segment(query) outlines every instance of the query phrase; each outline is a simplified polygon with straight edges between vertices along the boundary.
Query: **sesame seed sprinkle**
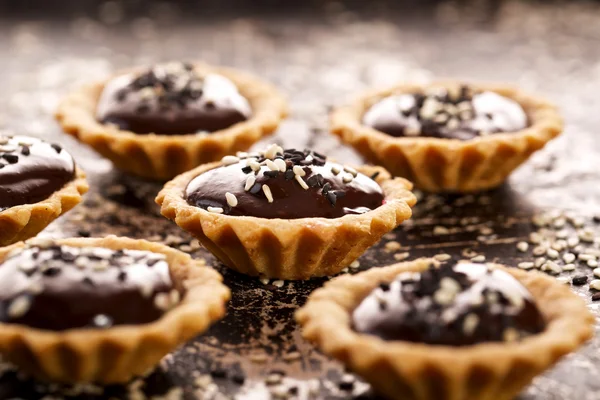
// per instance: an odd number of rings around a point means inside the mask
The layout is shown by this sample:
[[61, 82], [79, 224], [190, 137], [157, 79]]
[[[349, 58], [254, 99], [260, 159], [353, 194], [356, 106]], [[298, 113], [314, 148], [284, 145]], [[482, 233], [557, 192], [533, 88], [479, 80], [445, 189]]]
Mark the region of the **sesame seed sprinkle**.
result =
[[309, 189], [309, 187], [308, 185], [300, 175], [295, 175], [295, 180], [299, 183], [301, 187], [305, 190]]
[[272, 194], [270, 187], [268, 185], [264, 184], [263, 186], [262, 184], [262, 189], [269, 203], [273, 203], [274, 200]]
[[227, 191], [225, 195], [227, 203], [231, 207], [236, 207], [238, 204], [238, 200], [236, 196], [232, 193], [228, 192]]

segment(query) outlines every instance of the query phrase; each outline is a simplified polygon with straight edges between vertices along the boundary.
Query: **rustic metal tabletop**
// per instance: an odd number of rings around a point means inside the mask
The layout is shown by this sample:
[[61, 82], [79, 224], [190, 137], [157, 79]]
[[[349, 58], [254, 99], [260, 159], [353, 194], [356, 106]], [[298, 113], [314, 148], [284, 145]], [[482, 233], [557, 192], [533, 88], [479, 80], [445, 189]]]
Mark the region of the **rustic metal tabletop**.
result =
[[[113, 170], [111, 164], [61, 132], [51, 115], [61, 95], [85, 81], [103, 77], [118, 68], [167, 60], [201, 60], [250, 70], [272, 81], [290, 98], [292, 114], [275, 135], [265, 141], [298, 148], [310, 147], [346, 162], [362, 162], [359, 156], [327, 132], [327, 111], [363, 90], [402, 81], [424, 81], [437, 77], [510, 82], [548, 97], [560, 106], [566, 120], [566, 131], [515, 173], [505, 185], [493, 191], [476, 195], [448, 196], [421, 194], [413, 217], [362, 256], [350, 273], [417, 257], [447, 254], [458, 260], [484, 255], [485, 259], [513, 266], [539, 257], [534, 252], [539, 238], [592, 236], [587, 248], [599, 248], [593, 237], [599, 231], [600, 199], [600, 143], [597, 139], [600, 72], [600, 4], [589, 2], [553, 2], [481, 1], [423, 2], [419, 7], [391, 2], [314, 2], [295, 7], [285, 2], [262, 2], [253, 9], [242, 2], [231, 2], [227, 7], [211, 1], [210, 13], [192, 1], [178, 7], [168, 2], [89, 2], [77, 8], [47, 4], [42, 11], [0, 0], [0, 129], [47, 138], [64, 144], [88, 174], [91, 188], [84, 202], [41, 234], [54, 237], [122, 235], [156, 240], [203, 258], [221, 272], [234, 293], [225, 318], [205, 333], [164, 359], [154, 373], [124, 386], [98, 387], [93, 385], [63, 386], [35, 382], [4, 363], [0, 369], [0, 398], [173, 399], [267, 399], [271, 398], [326, 399], [376, 399], [367, 386], [302, 340], [292, 314], [325, 279], [302, 282], [264, 281], [229, 272], [176, 225], [159, 216], [153, 200], [161, 185], [136, 179]], [[595, 339], [539, 378], [519, 397], [523, 400], [600, 400], [600, 339]], [[600, 321], [600, 301], [592, 301], [593, 291], [585, 284], [573, 287]], [[567, 284], [578, 274], [593, 279], [592, 267], [579, 262], [574, 270], [556, 275]], [[282, 384], [266, 385], [271, 373], [285, 373]]]

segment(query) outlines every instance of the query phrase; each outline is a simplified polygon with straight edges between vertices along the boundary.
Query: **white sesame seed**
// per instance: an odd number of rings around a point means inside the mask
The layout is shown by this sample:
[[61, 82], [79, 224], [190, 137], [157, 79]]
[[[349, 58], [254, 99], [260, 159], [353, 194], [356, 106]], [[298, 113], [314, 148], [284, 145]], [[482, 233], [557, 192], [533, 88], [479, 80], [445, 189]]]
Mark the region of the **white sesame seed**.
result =
[[360, 267], [360, 262], [357, 260], [353, 261], [349, 266], [350, 268], [355, 269]]
[[302, 177], [299, 175], [295, 175], [295, 179], [300, 185], [304, 190], [307, 190], [309, 187]]
[[517, 249], [521, 252], [525, 252], [528, 250], [529, 246], [530, 245], [526, 242], [522, 241], [518, 243], [517, 244]]
[[273, 202], [273, 198], [272, 193], [269, 186], [265, 184], [263, 184], [262, 187], [262, 189], [269, 203], [271, 203]]
[[236, 151], [236, 156], [241, 159], [241, 158], [245, 158], [249, 157], [249, 153], [247, 152], [238, 151], [237, 153]]
[[596, 257], [592, 255], [583, 253], [581, 253], [578, 255], [578, 259], [582, 261], [587, 261], [594, 260]]
[[245, 186], [245, 191], [249, 191], [255, 183], [256, 181], [256, 177], [253, 175], [249, 175], [246, 181]]
[[553, 249], [548, 249], [546, 253], [548, 257], [549, 257], [553, 259], [557, 259], [559, 256], [559, 252]]
[[560, 277], [556, 278], [558, 282], [559, 282], [566, 285], [570, 284], [571, 280], [569, 277]]
[[348, 173], [346, 174], [344, 174], [342, 179], [344, 183], [350, 183], [354, 178], [352, 174]]
[[272, 171], [279, 171], [279, 168], [277, 164], [273, 161], [269, 159], [267, 159], [266, 162], [266, 166]]
[[213, 213], [221, 214], [224, 211], [223, 208], [219, 207], [213, 207], [209, 206], [208, 208], [207, 206], [207, 211]]
[[572, 271], [576, 269], [576, 268], [575, 264], [571, 263], [570, 263], [563, 265], [563, 271]]
[[446, 235], [450, 233], [449, 229], [443, 226], [435, 226], [433, 230], [433, 235], [437, 236], [442, 235]]
[[305, 161], [310, 163], [310, 161], [311, 163], [314, 159], [312, 155], [309, 155], [305, 157]]
[[517, 266], [522, 269], [530, 269], [534, 267], [536, 265], [532, 262], [522, 262], [517, 265]]
[[270, 280], [267, 278], [260, 278], [259, 281], [264, 285], [265, 285], [269, 284]]
[[476, 262], [484, 262], [486, 259], [485, 255], [478, 255], [476, 256], [471, 258], [471, 261]]
[[453, 279], [448, 277], [445, 277], [441, 279], [440, 283], [440, 287], [445, 290], [447, 290], [454, 293], [459, 293], [461, 289], [460, 285], [457, 281]]
[[435, 259], [439, 261], [446, 261], [451, 259], [451, 256], [449, 254], [441, 253], [443, 254], [438, 254], [433, 257]]
[[286, 162], [283, 159], [279, 158], [278, 158], [274, 160], [274, 162], [277, 166], [280, 172], [285, 172], [287, 168]]
[[440, 289], [435, 292], [433, 297], [435, 302], [441, 305], [447, 305], [451, 304], [454, 300], [456, 294], [448, 290]]
[[348, 166], [344, 166], [344, 171], [345, 171], [351, 174], [355, 177], [357, 176], [358, 172], [353, 168]]
[[572, 253], [565, 253], [562, 257], [565, 263], [572, 263], [576, 260], [576, 256]]
[[542, 236], [538, 233], [536, 232], [532, 232], [530, 235], [529, 240], [531, 243], [536, 244], [540, 244], [542, 241]]
[[226, 155], [228, 156], [224, 156], [221, 161], [224, 165], [231, 165], [239, 162], [240, 160], [238, 157], [230, 155]]
[[600, 268], [597, 268], [593, 270], [594, 277], [595, 276], [599, 278], [600, 278]]
[[236, 196], [232, 193], [228, 192], [227, 191], [225, 195], [228, 205], [231, 207], [236, 207], [238, 204], [238, 200]]
[[600, 291], [600, 279], [595, 279], [591, 281], [589, 285], [590, 289], [592, 289]]
[[337, 165], [336, 167], [335, 165], [331, 167], [331, 170], [334, 175], [340, 174], [341, 170]]
[[562, 272], [562, 268], [556, 263], [552, 261], [548, 261], [542, 265], [541, 270], [545, 272], [548, 272], [554, 274], [558, 274]]
[[170, 298], [168, 294], [166, 293], [158, 293], [154, 298], [154, 305], [159, 309], [165, 311], [169, 309], [170, 307]]
[[544, 246], [536, 246], [532, 251], [535, 256], [540, 256], [546, 254], [547, 250], [548, 249]]
[[259, 163], [255, 160], [251, 160], [247, 162], [247, 165], [255, 172], [256, 172], [260, 171], [261, 167], [260, 163]]
[[410, 137], [418, 136], [421, 134], [421, 130], [419, 126], [409, 125], [404, 128], [404, 132], [403, 132], [405, 136], [412, 136]]
[[472, 335], [477, 327], [479, 323], [479, 318], [476, 314], [470, 313], [465, 318], [463, 322], [463, 330], [466, 335]]
[[543, 257], [539, 257], [534, 260], [534, 265], [536, 268], [540, 268], [547, 260]]
[[599, 264], [597, 260], [593, 259], [587, 261], [587, 265], [592, 268], [594, 268], [598, 267]]
[[293, 165], [293, 170], [294, 174], [301, 177], [306, 175], [306, 173], [303, 167], [299, 166], [300, 165], [295, 165], [294, 167]]
[[277, 287], [283, 287], [285, 282], [282, 280], [276, 280], [272, 282], [273, 285]]
[[283, 149], [281, 147], [276, 144], [271, 144], [264, 153], [264, 157], [268, 159], [272, 159], [275, 158], [276, 154], [279, 153], [283, 153]]
[[393, 256], [396, 261], [402, 261], [406, 259], [410, 256], [410, 253], [406, 252], [401, 252], [403, 253], [397, 253]]
[[577, 237], [571, 237], [567, 239], [567, 243], [568, 247], [572, 248], [578, 245], [579, 243], [579, 238]]
[[25, 295], [21, 295], [13, 300], [8, 308], [7, 312], [9, 317], [13, 318], [17, 318], [21, 317], [26, 314], [29, 310], [31, 303], [30, 299]]

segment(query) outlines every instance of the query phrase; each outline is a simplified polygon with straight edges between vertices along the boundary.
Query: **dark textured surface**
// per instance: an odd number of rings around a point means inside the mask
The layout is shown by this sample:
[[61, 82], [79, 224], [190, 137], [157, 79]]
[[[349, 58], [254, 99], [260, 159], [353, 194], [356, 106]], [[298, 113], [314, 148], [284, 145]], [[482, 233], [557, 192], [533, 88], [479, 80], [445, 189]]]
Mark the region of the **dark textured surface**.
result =
[[[45, 20], [18, 6], [20, 18], [0, 15], [0, 127], [62, 142], [89, 174], [92, 188], [84, 203], [45, 231], [44, 236], [106, 235], [111, 233], [160, 240], [188, 252], [196, 247], [189, 237], [158, 215], [152, 199], [160, 187], [112, 171], [110, 164], [62, 133], [50, 117], [58, 98], [71, 87], [121, 67], [169, 59], [203, 59], [251, 70], [275, 82], [291, 99], [292, 117], [272, 139], [287, 147], [311, 147], [345, 162], [359, 162], [357, 154], [326, 133], [326, 110], [363, 90], [403, 80], [425, 80], [435, 76], [512, 82], [549, 97], [561, 106], [567, 122], [566, 133], [533, 158], [500, 189], [478, 196], [424, 196], [412, 219], [360, 258], [361, 269], [386, 265], [404, 256], [393, 256], [409, 251], [408, 259], [447, 252], [456, 258], [485, 253], [487, 260], [513, 265], [534, 259], [530, 251], [520, 254], [514, 245], [535, 230], [530, 218], [541, 209], [563, 209], [586, 217], [587, 224], [596, 231], [590, 217], [599, 211], [600, 185], [597, 132], [598, 84], [600, 80], [600, 6], [587, 2], [558, 2], [551, 5], [526, 2], [464, 1], [425, 6], [411, 11], [388, 9], [384, 2], [374, 1], [361, 12], [354, 12], [335, 2], [304, 8], [301, 13], [254, 13], [234, 18], [202, 18], [197, 6], [194, 12], [180, 12], [165, 3], [141, 8], [145, 17], [120, 14], [118, 3], [103, 6], [89, 18], [80, 11], [55, 20]], [[227, 317], [202, 336], [164, 360], [160, 368], [148, 378], [125, 387], [67, 389], [35, 383], [8, 370], [0, 379], [0, 398], [80, 397], [93, 399], [116, 398], [141, 398], [167, 394], [173, 398], [221, 399], [220, 393], [240, 399], [269, 399], [263, 380], [272, 369], [287, 371], [291, 383], [300, 382], [299, 398], [306, 398], [310, 379], [320, 379], [320, 394], [315, 398], [342, 399], [356, 397], [369, 388], [359, 383], [351, 391], [338, 388], [343, 366], [324, 357], [301, 338], [291, 315], [324, 280], [298, 283], [268, 284], [226, 271], [209, 256], [208, 261], [224, 273], [233, 294]], [[600, 342], [596, 339], [537, 380], [521, 396], [528, 400], [600, 400]], [[600, 316], [600, 302], [592, 304], [587, 284], [573, 289], [588, 301], [594, 314]], [[592, 278], [592, 269], [582, 264], [562, 277], [583, 274]], [[216, 386], [206, 385], [204, 374], [212, 372]], [[248, 379], [240, 386], [242, 370]], [[206, 256], [200, 249], [193, 255]]]

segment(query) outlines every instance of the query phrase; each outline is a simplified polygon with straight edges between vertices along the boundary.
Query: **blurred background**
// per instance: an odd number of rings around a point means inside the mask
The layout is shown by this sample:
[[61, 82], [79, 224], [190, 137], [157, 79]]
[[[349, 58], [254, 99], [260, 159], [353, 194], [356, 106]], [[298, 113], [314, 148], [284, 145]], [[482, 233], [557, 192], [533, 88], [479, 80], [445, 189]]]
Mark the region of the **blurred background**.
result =
[[[87, 172], [93, 187], [84, 204], [45, 232], [60, 236], [82, 234], [83, 219], [93, 226], [84, 234], [98, 236], [113, 233], [138, 237], [162, 237], [170, 245], [189, 245], [190, 238], [177, 239], [181, 232], [149, 206], [159, 186], [124, 180], [106, 161], [62, 133], [51, 116], [62, 95], [82, 83], [108, 76], [121, 68], [170, 60], [201, 60], [251, 71], [274, 83], [290, 98], [291, 115], [272, 140], [297, 148], [310, 147], [349, 163], [360, 162], [359, 156], [327, 133], [328, 111], [365, 90], [404, 81], [426, 81], [437, 78], [508, 82], [542, 95], [559, 104], [566, 121], [566, 133], [538, 153], [511, 177], [510, 183], [492, 194], [494, 205], [485, 209], [486, 224], [493, 226], [492, 218], [507, 216], [518, 224], [500, 232], [500, 239], [508, 238], [506, 243], [487, 250], [490, 257], [514, 257], [516, 252], [510, 238], [528, 234], [530, 210], [553, 206], [593, 214], [600, 213], [600, 142], [597, 138], [600, 77], [600, 1], [411, 0], [319, 1], [261, 0], [149, 1], [136, 0], [0, 0], [0, 130], [23, 133], [63, 143]], [[194, 390], [190, 364], [201, 360], [205, 371], [210, 360], [225, 358], [244, 364], [243, 352], [252, 349], [276, 355], [292, 346], [315, 358], [303, 359], [293, 366], [308, 378], [329, 376], [330, 361], [318, 357], [300, 338], [290, 316], [311, 288], [291, 285], [279, 290], [236, 275], [226, 275], [236, 294], [229, 318], [191, 346], [209, 355], [203, 358], [196, 353], [178, 352], [168, 371], [156, 374], [146, 382], [148, 398], [155, 392], [166, 393], [173, 387], [186, 386], [186, 393]], [[597, 400], [600, 392], [598, 340], [585, 351], [540, 378], [523, 395], [521, 400]], [[42, 398], [45, 391], [28, 382], [16, 385], [15, 375], [0, 375], [0, 398]], [[428, 208], [415, 213], [425, 237], [436, 222]], [[376, 249], [366, 255], [367, 266], [393, 262], [392, 256]], [[463, 196], [459, 215], [477, 215], [474, 196]], [[245, 306], [258, 298], [273, 308], [248, 313]], [[433, 198], [443, 211], [457, 212], [447, 198]], [[119, 388], [105, 396], [90, 396], [85, 398], [120, 398], [127, 389]], [[331, 367], [338, 376], [344, 371], [338, 364]], [[348, 398], [327, 393], [325, 399]], [[260, 394], [247, 399], [265, 399]]]

